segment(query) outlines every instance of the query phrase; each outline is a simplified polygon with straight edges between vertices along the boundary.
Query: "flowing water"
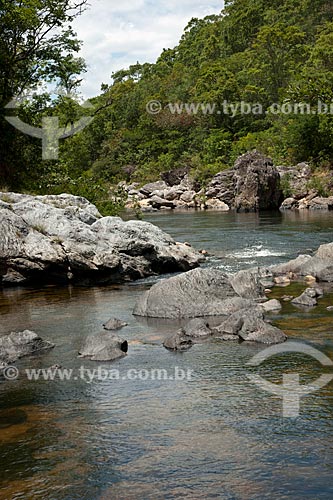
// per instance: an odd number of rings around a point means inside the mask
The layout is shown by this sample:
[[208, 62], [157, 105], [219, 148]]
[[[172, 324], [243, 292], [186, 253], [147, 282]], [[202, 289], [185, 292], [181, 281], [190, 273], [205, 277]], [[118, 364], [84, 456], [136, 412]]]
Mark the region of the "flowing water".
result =
[[[163, 339], [179, 325], [160, 321], [139, 321], [130, 314], [136, 299], [155, 279], [151, 278], [140, 283], [102, 288], [48, 287], [41, 289], [7, 289], [0, 293], [0, 334], [27, 328], [56, 343], [56, 348], [43, 356], [23, 359], [16, 364], [22, 375], [15, 381], [0, 381], [0, 499], [66, 500], [83, 499], [196, 499], [219, 498], [228, 500], [279, 499], [333, 499], [333, 383], [302, 399], [300, 417], [282, 418], [282, 399], [264, 392], [249, 381], [247, 373], [258, 373], [275, 383], [281, 382], [283, 373], [300, 373], [301, 383], [306, 384], [331, 371], [306, 355], [286, 354], [271, 358], [258, 368], [246, 367], [246, 363], [264, 347], [259, 345], [211, 342], [195, 346], [183, 354], [173, 354], [162, 347]], [[186, 241], [213, 254], [205, 265], [213, 265], [227, 271], [284, 261], [332, 240], [333, 214], [231, 214], [210, 213], [151, 214], [145, 218], [166, 230], [179, 241]], [[120, 379], [95, 380], [89, 383], [78, 376], [81, 365], [92, 371], [102, 365], [77, 358], [77, 353], [85, 337], [100, 330], [102, 323], [114, 315], [130, 323], [121, 333], [129, 342], [129, 355], [114, 364], [102, 364], [104, 370], [119, 370]], [[333, 314], [325, 308], [333, 303], [333, 294], [327, 294], [314, 309], [305, 311], [284, 302], [282, 313], [272, 315], [272, 320], [294, 340], [312, 345], [333, 359]], [[166, 369], [172, 377], [176, 368], [194, 371], [188, 380], [128, 380], [128, 370]], [[57, 364], [74, 371], [71, 381], [28, 381], [24, 370], [46, 368]], [[286, 288], [276, 288], [271, 296], [296, 295], [305, 288], [305, 284], [294, 284]]]

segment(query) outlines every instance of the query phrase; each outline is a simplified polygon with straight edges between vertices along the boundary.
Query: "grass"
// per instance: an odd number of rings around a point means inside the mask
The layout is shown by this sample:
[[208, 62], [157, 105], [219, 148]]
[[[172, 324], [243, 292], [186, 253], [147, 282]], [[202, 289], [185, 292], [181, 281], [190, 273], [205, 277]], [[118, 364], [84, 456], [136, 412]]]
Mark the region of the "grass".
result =
[[38, 232], [44, 235], [48, 234], [47, 233], [46, 229], [43, 225], [39, 224], [38, 224], [30, 226], [33, 227], [31, 228]]

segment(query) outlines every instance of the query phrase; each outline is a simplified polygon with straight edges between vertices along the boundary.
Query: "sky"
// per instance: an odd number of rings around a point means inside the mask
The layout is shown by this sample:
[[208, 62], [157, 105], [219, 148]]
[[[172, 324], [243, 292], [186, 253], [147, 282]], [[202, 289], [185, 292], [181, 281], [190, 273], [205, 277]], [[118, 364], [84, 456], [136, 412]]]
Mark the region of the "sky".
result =
[[81, 90], [83, 95], [87, 98], [100, 94], [101, 83], [111, 84], [111, 74], [115, 71], [125, 68], [137, 62], [155, 62], [164, 48], [171, 48], [177, 45], [185, 27], [193, 16], [201, 18], [207, 15], [220, 13], [223, 7], [223, 0], [90, 0], [90, 7], [83, 15], [76, 19], [72, 25], [83, 45], [80, 55], [85, 59], [88, 66], [88, 71], [84, 76]]

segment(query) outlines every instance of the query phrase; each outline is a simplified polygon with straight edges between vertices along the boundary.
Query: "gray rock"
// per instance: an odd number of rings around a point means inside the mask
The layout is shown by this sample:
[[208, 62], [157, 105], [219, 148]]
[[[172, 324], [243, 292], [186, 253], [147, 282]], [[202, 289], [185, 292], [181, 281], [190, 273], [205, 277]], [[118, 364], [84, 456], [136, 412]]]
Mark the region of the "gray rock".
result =
[[297, 200], [293, 198], [289, 198], [284, 201], [281, 206], [281, 210], [286, 210], [290, 209], [299, 210], [325, 211], [329, 211], [333, 210], [333, 196], [327, 197], [323, 197], [317, 196], [317, 192], [315, 192], [310, 194], [304, 198]]
[[183, 330], [183, 333], [187, 336], [195, 339], [199, 339], [206, 338], [212, 335], [212, 332], [207, 322], [201, 319], [193, 319], [187, 323], [182, 330]]
[[[64, 282], [104, 284], [117, 282], [127, 279], [136, 279], [158, 273], [188, 270], [197, 267], [204, 258], [198, 252], [182, 244], [176, 242], [168, 235], [153, 225], [143, 221], [132, 221], [124, 222], [120, 217], [97, 217], [98, 210], [86, 200], [61, 194], [57, 203], [57, 197], [35, 197], [10, 193], [14, 200], [9, 210], [3, 203], [0, 207], [0, 280], [3, 285], [8, 285], [47, 282]], [[71, 201], [76, 204], [70, 206]]]
[[316, 297], [318, 296], [316, 290], [313, 288], [308, 288], [298, 297], [294, 298], [291, 302], [294, 304], [303, 306], [307, 307], [311, 307], [316, 306], [318, 302], [317, 303]]
[[191, 338], [184, 334], [183, 330], [179, 330], [179, 331], [175, 333], [166, 339], [163, 344], [165, 348], [169, 350], [176, 351], [183, 351], [187, 350], [193, 346], [193, 342]]
[[175, 205], [173, 201], [170, 201], [160, 197], [161, 196], [154, 195], [150, 198], [150, 202], [153, 208], [161, 209], [162, 208], [169, 208], [174, 209], [175, 207]]
[[227, 334], [228, 335], [238, 335], [244, 324], [245, 320], [251, 318], [254, 323], [259, 319], [264, 319], [264, 315], [262, 310], [257, 307], [253, 307], [246, 309], [242, 309], [229, 316], [226, 320], [217, 327], [213, 329], [214, 336], [217, 335]]
[[116, 318], [111, 318], [107, 323], [103, 324], [104, 329], [110, 331], [112, 331], [120, 329], [128, 325], [127, 323], [123, 321]]
[[264, 289], [263, 285], [261, 283], [259, 273], [247, 270], [243, 270], [235, 274], [230, 277], [230, 282], [233, 288], [237, 294], [241, 297], [249, 299], [256, 299], [265, 298]]
[[274, 209], [279, 208], [282, 200], [282, 192], [280, 186], [280, 176], [271, 159], [264, 156], [257, 151], [253, 151], [245, 154], [238, 158], [233, 168], [222, 172], [216, 175], [208, 186], [206, 193], [207, 198], [217, 198], [225, 203], [230, 207], [235, 208], [239, 211], [252, 212], [267, 209]]
[[234, 176], [234, 169], [230, 169], [221, 172], [214, 176], [212, 180], [209, 184], [206, 190], [205, 195], [208, 199], [216, 198], [225, 203], [230, 207], [234, 208], [235, 195]]
[[286, 199], [285, 199], [282, 204], [280, 208], [282, 210], [290, 210], [294, 209], [298, 207], [298, 203], [296, 199], [291, 197], [290, 197]]
[[166, 190], [165, 191], [164, 196], [165, 200], [173, 201], [178, 200], [179, 200], [182, 195], [184, 192], [184, 188], [180, 186], [174, 186]]
[[225, 341], [226, 342], [231, 342], [229, 341], [235, 342], [239, 342], [240, 340], [238, 335], [224, 334], [217, 334], [217, 335], [213, 337], [217, 340]]
[[276, 209], [280, 206], [282, 195], [280, 184], [280, 176], [277, 170], [273, 165], [272, 160], [262, 155], [258, 152], [254, 151], [241, 156], [236, 162], [234, 167], [235, 173], [234, 181], [236, 189], [235, 203], [235, 207], [238, 211], [253, 212], [266, 209]]
[[329, 244], [325, 244], [321, 245], [315, 254], [316, 257], [320, 259], [333, 261], [333, 243], [327, 243]]
[[105, 331], [91, 336], [86, 339], [85, 343], [79, 352], [79, 357], [86, 357], [93, 361], [98, 361], [102, 362], [113, 361], [117, 359], [125, 357], [128, 351], [128, 342], [125, 340], [113, 334], [112, 334]]
[[6, 336], [0, 337], [0, 362], [4, 364], [12, 363], [21, 358], [27, 356], [45, 351], [54, 348], [54, 344], [43, 340], [39, 335], [34, 332], [27, 330], [20, 332], [14, 332]]
[[275, 327], [261, 319], [254, 321], [251, 319], [246, 319], [240, 332], [239, 331], [239, 336], [242, 340], [252, 342], [256, 342], [266, 344], [277, 344], [285, 342], [287, 340], [287, 336], [279, 329]]
[[205, 340], [211, 336], [212, 332], [207, 322], [201, 319], [193, 319], [177, 332], [166, 339], [163, 344], [167, 349], [177, 351], [183, 351], [188, 349], [194, 345], [192, 344]]
[[252, 304], [252, 301], [244, 299], [238, 295], [232, 285], [228, 276], [219, 270], [213, 269], [195, 269], [195, 270], [158, 282], [139, 299], [134, 310], [134, 314], [138, 316], [162, 318], [191, 318], [209, 316], [215, 316], [231, 314], [236, 311]]
[[224, 340], [233, 340], [240, 339], [245, 341], [258, 342], [268, 344], [274, 344], [284, 342], [288, 337], [280, 330], [264, 320], [264, 310], [260, 307], [256, 306], [238, 311], [225, 320], [223, 323], [213, 330], [214, 337], [221, 338]]
[[329, 196], [331, 197], [317, 197], [311, 200], [308, 206], [309, 211], [310, 210], [314, 210], [331, 211], [333, 210], [333, 196]]
[[271, 300], [260, 305], [265, 312], [270, 312], [277, 311], [282, 309], [282, 305], [281, 304], [277, 299], [272, 299], [274, 300]]
[[290, 261], [270, 268], [274, 276], [293, 275], [294, 279], [301, 278], [308, 276], [311, 276], [318, 281], [329, 282], [333, 282], [333, 243], [329, 243], [321, 246], [315, 254], [314, 256], [306, 255], [301, 255]]
[[[301, 163], [293, 167], [283, 166], [278, 166], [277, 169], [280, 174], [281, 180], [285, 180], [288, 185], [289, 191], [290, 196], [295, 199], [295, 201], [307, 196], [309, 191], [308, 186], [309, 181], [311, 177], [311, 167], [306, 163]], [[284, 206], [285, 210], [290, 207]], [[284, 203], [287, 201], [286, 199]], [[289, 208], [293, 208], [292, 206]]]
[[5, 286], [13, 286], [24, 285], [24, 284], [27, 280], [23, 275], [13, 269], [9, 268], [6, 269], [6, 274], [2, 276], [2, 284]]
[[225, 203], [222, 201], [218, 199], [209, 199], [205, 201], [204, 206], [205, 209], [217, 210], [219, 211], [226, 212], [230, 211], [230, 207]]
[[309, 255], [300, 255], [295, 259], [293, 259], [285, 263], [280, 264], [273, 266], [270, 268], [274, 276], [285, 276], [291, 273], [297, 275], [301, 275], [305, 276], [309, 273], [305, 272], [305, 271], [309, 263], [313, 258]]
[[149, 183], [145, 185], [140, 189], [140, 193], [147, 197], [150, 197], [154, 191], [164, 190], [168, 187], [166, 183], [163, 181], [156, 181], [158, 182]]
[[196, 192], [192, 190], [190, 191], [186, 191], [180, 196], [180, 200], [186, 203], [190, 203], [195, 199], [196, 193]]

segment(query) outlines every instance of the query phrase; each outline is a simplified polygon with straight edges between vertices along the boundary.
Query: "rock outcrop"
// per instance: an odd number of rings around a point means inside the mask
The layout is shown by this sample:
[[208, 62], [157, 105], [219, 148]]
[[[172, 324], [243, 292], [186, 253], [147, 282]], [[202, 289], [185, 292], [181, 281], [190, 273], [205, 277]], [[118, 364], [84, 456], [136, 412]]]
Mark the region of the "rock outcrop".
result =
[[79, 352], [79, 356], [88, 358], [93, 361], [105, 362], [112, 361], [125, 357], [128, 351], [128, 342], [125, 340], [113, 334], [112, 334], [105, 331], [100, 333], [89, 336], [86, 340], [85, 343]]
[[139, 221], [124, 222], [120, 217], [101, 217], [96, 207], [83, 198], [68, 195], [37, 197], [12, 193], [0, 193], [0, 278], [3, 286], [22, 284], [48, 282], [69, 282], [87, 284], [102, 284], [118, 282], [127, 279], [137, 279], [158, 273], [184, 271], [197, 267], [204, 257], [188, 246], [175, 242], [171, 237], [150, 223]]
[[122, 187], [128, 191], [128, 197], [127, 208], [140, 208], [145, 211], [165, 209], [187, 209], [191, 208], [202, 209], [211, 209], [229, 212], [230, 208], [248, 212], [271, 209], [278, 209], [282, 200], [282, 192], [280, 188], [280, 175], [270, 159], [255, 150], [239, 157], [233, 168], [221, 172], [214, 177], [206, 189], [202, 189], [191, 179], [187, 169], [177, 169], [161, 175], [163, 180], [155, 182], [133, 190], [133, 186], [127, 186], [122, 183]]
[[254, 212], [261, 210], [278, 209], [282, 200], [282, 193], [280, 185], [280, 176], [278, 170], [274, 166], [272, 160], [268, 158], [256, 151], [245, 154], [238, 158], [233, 168], [222, 172], [216, 175], [208, 186], [205, 194], [208, 199], [212, 198], [216, 198], [228, 204], [231, 208], [235, 208], [237, 211]]
[[0, 366], [1, 364], [3, 369], [8, 363], [12, 363], [24, 357], [43, 352], [54, 348], [55, 345], [42, 339], [37, 333], [27, 330], [21, 332], [14, 332], [9, 335], [0, 337]]
[[[272, 160], [254, 149], [238, 158], [233, 167], [220, 172], [213, 177], [206, 188], [201, 188], [191, 177], [190, 168], [180, 168], [161, 174], [161, 180], [141, 187], [138, 183], [129, 185], [123, 182], [119, 183], [128, 195], [127, 208], [148, 211], [179, 209], [219, 210], [224, 211], [234, 209], [240, 212], [256, 212], [262, 210], [307, 210], [326, 211], [333, 210], [333, 196], [322, 197], [319, 191], [310, 186], [316, 186], [310, 165], [306, 163], [301, 163], [294, 166], [274, 166]], [[333, 182], [331, 176], [328, 181], [328, 188], [332, 188]]]

